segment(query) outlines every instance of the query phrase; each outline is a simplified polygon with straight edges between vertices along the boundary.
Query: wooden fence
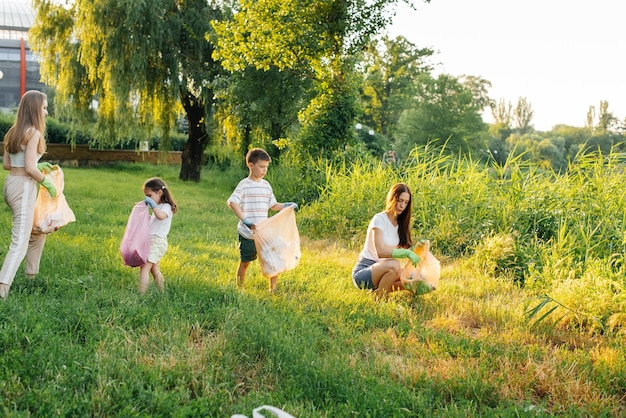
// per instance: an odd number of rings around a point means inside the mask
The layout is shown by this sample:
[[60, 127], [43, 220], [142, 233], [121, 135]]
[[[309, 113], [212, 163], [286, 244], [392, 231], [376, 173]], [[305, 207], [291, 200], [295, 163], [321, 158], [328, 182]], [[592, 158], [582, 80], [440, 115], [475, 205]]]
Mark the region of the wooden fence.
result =
[[[182, 160], [182, 152], [178, 151], [163, 152], [155, 151], [113, 150], [102, 150], [90, 149], [88, 145], [48, 144], [47, 151], [42, 160], [67, 166], [76, 167], [95, 166], [109, 164], [115, 162], [123, 162], [180, 165]], [[3, 147], [0, 141], [0, 156], [3, 152]]]

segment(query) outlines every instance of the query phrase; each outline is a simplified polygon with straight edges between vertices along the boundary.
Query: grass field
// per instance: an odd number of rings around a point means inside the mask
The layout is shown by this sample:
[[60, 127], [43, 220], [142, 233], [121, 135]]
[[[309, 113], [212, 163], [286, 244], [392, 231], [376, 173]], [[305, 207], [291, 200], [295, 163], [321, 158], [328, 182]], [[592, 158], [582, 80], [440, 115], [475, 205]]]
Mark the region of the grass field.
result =
[[[622, 334], [600, 335], [546, 326], [531, 327], [524, 313], [535, 297], [510, 281], [491, 277], [459, 259], [449, 259], [433, 250], [442, 262], [441, 289], [420, 298], [398, 292], [382, 303], [353, 287], [349, 275], [360, 248], [341, 244], [346, 240], [312, 239], [302, 230], [302, 260], [297, 269], [280, 276], [277, 293], [270, 296], [257, 262], [250, 266], [245, 291], [235, 288], [235, 272], [238, 261], [236, 219], [225, 203], [239, 176], [206, 170], [200, 183], [179, 182], [177, 167], [124, 165], [108, 168], [65, 168], [66, 197], [78, 221], [48, 236], [39, 277], [29, 281], [19, 270], [8, 299], [0, 302], [0, 416], [125, 416], [226, 417], [238, 413], [251, 416], [252, 409], [262, 405], [275, 405], [297, 417], [546, 416], [623, 416], [626, 412], [626, 350]], [[150, 176], [161, 176], [168, 184], [179, 206], [169, 237], [170, 247], [160, 266], [166, 280], [166, 293], [160, 294], [153, 283], [143, 298], [137, 293], [138, 270], [124, 266], [118, 249], [132, 205], [143, 198], [141, 185]], [[0, 253], [3, 257], [9, 244], [11, 215], [5, 204], [0, 209]], [[309, 214], [305, 207], [297, 215], [300, 221]]]

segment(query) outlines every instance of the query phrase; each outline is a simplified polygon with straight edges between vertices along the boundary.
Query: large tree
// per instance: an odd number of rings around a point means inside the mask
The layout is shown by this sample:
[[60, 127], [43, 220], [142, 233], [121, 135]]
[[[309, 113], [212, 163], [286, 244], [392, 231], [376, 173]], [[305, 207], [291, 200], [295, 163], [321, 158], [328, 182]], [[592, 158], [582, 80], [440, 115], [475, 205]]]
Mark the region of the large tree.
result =
[[493, 100], [490, 105], [492, 116], [494, 120], [494, 123], [505, 127], [510, 130], [513, 116], [513, 111], [511, 102], [506, 102], [506, 99], [501, 99], [497, 102]]
[[363, 63], [364, 78], [361, 96], [361, 105], [363, 109], [363, 118], [362, 122], [371, 127], [377, 132], [389, 138], [393, 137], [398, 119], [408, 99], [414, 95], [417, 78], [420, 74], [429, 73], [432, 69], [430, 65], [425, 62], [427, 58], [433, 55], [434, 51], [428, 48], [418, 48], [401, 35], [392, 40], [386, 36], [369, 44], [364, 54]]
[[222, 129], [228, 142], [243, 156], [253, 142], [265, 148], [273, 159], [279, 159], [282, 150], [289, 144], [287, 137], [298, 124], [298, 112], [307, 102], [307, 93], [312, 81], [289, 71], [282, 71], [274, 66], [266, 71], [248, 67], [243, 71], [234, 73], [223, 82], [219, 83], [216, 92], [219, 102], [216, 118]]
[[511, 102], [508, 102], [501, 98], [498, 102], [494, 101], [489, 102], [494, 123], [489, 128], [490, 133], [501, 141], [505, 141], [509, 137], [512, 132], [512, 126], [513, 111]]
[[216, 55], [230, 71], [240, 71], [249, 66], [264, 70], [275, 67], [281, 70], [290, 71], [314, 81], [315, 96], [300, 114], [302, 129], [299, 136], [301, 149], [310, 154], [329, 156], [353, 138], [353, 124], [356, 113], [357, 88], [354, 82], [354, 60], [373, 35], [385, 28], [391, 21], [392, 14], [389, 8], [400, 0], [382, 0], [373, 2], [364, 0], [241, 0], [233, 21], [219, 23], [214, 26], [219, 36]]
[[214, 94], [212, 82], [223, 70], [219, 63], [212, 58], [214, 48], [211, 21], [223, 19], [223, 11], [205, 0], [153, 0], [131, 1], [107, 0], [75, 0], [69, 7], [63, 7], [53, 0], [32, 0], [38, 17], [31, 31], [31, 45], [41, 58], [41, 74], [46, 83], [56, 88], [57, 107], [63, 106], [74, 122], [84, 122], [95, 116], [93, 135], [97, 142], [108, 145], [123, 142], [142, 133], [146, 135], [156, 127], [166, 142], [177, 115], [177, 105], [182, 105], [189, 122], [189, 135], [183, 151], [180, 179], [199, 181], [203, 160], [203, 154], [210, 137], [207, 130], [214, 106]]
[[529, 132], [532, 128], [531, 124], [532, 118], [534, 114], [532, 107], [525, 97], [520, 97], [516, 106], [514, 116], [515, 121], [520, 134], [523, 135]]
[[609, 104], [608, 101], [600, 101], [600, 104], [598, 116], [598, 122], [596, 126], [596, 132], [600, 134], [604, 134], [612, 130], [618, 125], [618, 120], [612, 113], [608, 111]]
[[434, 78], [426, 73], [418, 78], [416, 98], [403, 113], [398, 123], [398, 128], [395, 138], [398, 150], [402, 155], [406, 155], [417, 145], [423, 145], [430, 144], [438, 146], [445, 146], [448, 150], [456, 152], [480, 148], [486, 145], [479, 142], [483, 140], [487, 127], [482, 120], [481, 111], [490, 102], [485, 93], [490, 83], [483, 79], [475, 77], [465, 77], [457, 78], [443, 73]]

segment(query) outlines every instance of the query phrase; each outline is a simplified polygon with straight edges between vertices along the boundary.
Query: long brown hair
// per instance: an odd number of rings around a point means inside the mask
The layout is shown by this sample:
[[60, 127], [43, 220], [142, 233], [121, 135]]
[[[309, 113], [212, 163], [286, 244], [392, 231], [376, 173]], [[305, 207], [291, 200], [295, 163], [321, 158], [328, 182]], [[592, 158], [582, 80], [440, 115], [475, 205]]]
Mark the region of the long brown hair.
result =
[[177, 206], [175, 202], [169, 189], [163, 180], [157, 177], [147, 179], [144, 184], [143, 188], [152, 190], [154, 192], [162, 191], [161, 202], [168, 203], [170, 204], [173, 213], [177, 213]]
[[397, 218], [398, 223], [399, 247], [404, 248], [409, 248], [413, 243], [411, 235], [412, 194], [408, 186], [404, 183], [397, 183], [392, 186], [387, 195], [386, 200], [385, 212], [389, 213], [395, 210], [396, 204], [402, 193], [409, 193], [409, 201], [405, 209]]
[[46, 150], [46, 143], [45, 139], [46, 127], [46, 123], [45, 116], [41, 110], [47, 98], [46, 94], [35, 90], [29, 90], [21, 98], [17, 111], [15, 122], [7, 132], [4, 138], [4, 150], [14, 154], [22, 151], [22, 146], [26, 145], [26, 141], [28, 137], [27, 133], [29, 129], [33, 128], [40, 132], [38, 147], [37, 148], [39, 154], [44, 154]]

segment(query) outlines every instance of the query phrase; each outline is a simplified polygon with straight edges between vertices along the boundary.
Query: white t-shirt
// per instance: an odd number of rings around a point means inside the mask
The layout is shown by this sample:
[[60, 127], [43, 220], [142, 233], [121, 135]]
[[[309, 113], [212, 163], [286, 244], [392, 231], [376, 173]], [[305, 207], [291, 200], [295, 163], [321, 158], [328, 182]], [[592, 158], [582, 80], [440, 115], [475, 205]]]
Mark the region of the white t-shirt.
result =
[[[256, 223], [268, 218], [268, 210], [277, 203], [273, 190], [269, 182], [264, 179], [258, 181], [254, 181], [247, 177], [241, 180], [229, 198], [227, 202], [239, 204], [245, 217]], [[245, 238], [252, 239], [252, 231], [240, 221], [238, 224], [238, 232]]]
[[393, 225], [385, 212], [380, 212], [373, 217], [368, 226], [365, 243], [362, 251], [360, 257], [378, 262], [380, 259], [376, 250], [375, 243], [374, 228], [383, 232], [383, 242], [387, 245], [394, 247], [398, 246], [399, 242], [398, 225]]
[[161, 220], [157, 218], [153, 211], [150, 220], [150, 236], [153, 236], [166, 238], [170, 230], [172, 217], [172, 211], [170, 203], [162, 203], [155, 207], [163, 211], [167, 214], [166, 218]]

